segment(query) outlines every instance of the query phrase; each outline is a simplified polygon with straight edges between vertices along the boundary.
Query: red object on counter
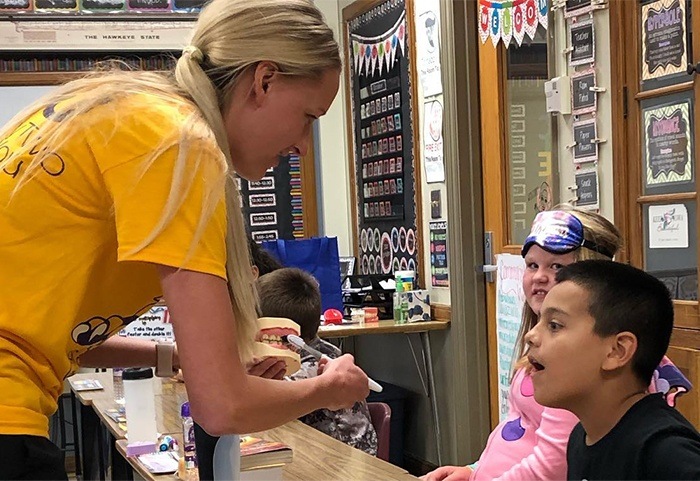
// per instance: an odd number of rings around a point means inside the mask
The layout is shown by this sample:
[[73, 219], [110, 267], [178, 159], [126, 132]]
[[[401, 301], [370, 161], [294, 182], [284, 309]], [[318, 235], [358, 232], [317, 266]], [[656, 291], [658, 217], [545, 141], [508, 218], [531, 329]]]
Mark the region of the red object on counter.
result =
[[343, 320], [343, 315], [339, 310], [335, 309], [328, 309], [323, 313], [325, 324], [341, 324]]

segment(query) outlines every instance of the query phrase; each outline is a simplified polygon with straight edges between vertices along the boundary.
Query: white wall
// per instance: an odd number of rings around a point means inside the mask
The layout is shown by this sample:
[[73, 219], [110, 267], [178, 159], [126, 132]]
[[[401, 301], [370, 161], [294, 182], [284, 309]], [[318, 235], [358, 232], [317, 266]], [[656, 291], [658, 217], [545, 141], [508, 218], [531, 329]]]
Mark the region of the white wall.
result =
[[[595, 49], [595, 59], [596, 81], [598, 86], [606, 88], [606, 92], [598, 93], [597, 129], [599, 138], [608, 140], [599, 145], [599, 155], [598, 170], [600, 214], [614, 221], [614, 205], [612, 151], [612, 116], [610, 48], [618, 48], [622, 46], [610, 46], [609, 10], [604, 9], [594, 11]], [[573, 142], [572, 115], [558, 115], [558, 146], [560, 198], [563, 203], [576, 195], [566, 187], [575, 185], [573, 157], [572, 151], [565, 146]], [[562, 52], [568, 45], [568, 27], [563, 15], [563, 9], [559, 9], [552, 14], [555, 18], [554, 23], [556, 67], [556, 75], [570, 75], [575, 70], [568, 66], [568, 55]]]
[[0, 88], [0, 126], [5, 124], [18, 112], [29, 105], [43, 95], [54, 89], [54, 86], [5, 86]]
[[[316, 137], [317, 175], [319, 182], [316, 187], [320, 192], [319, 199], [320, 235], [337, 236], [340, 255], [352, 255], [352, 220], [348, 168], [348, 144], [346, 138], [345, 77], [341, 74], [341, 82], [338, 94], [328, 112], [317, 122]], [[332, 28], [337, 39], [342, 42], [341, 22], [342, 8], [337, 0], [316, 0], [315, 3], [324, 16], [328, 24]]]

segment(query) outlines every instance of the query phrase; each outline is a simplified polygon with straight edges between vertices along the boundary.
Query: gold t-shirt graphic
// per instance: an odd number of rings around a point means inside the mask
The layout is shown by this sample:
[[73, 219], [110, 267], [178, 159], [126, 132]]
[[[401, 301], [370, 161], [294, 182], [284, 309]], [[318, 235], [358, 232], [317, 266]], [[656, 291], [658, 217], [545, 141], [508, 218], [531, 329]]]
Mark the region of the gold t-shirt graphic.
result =
[[[75, 122], [81, 123], [58, 148], [50, 151], [29, 181], [14, 191], [32, 157], [48, 148], [35, 133], [43, 122], [63, 122], [62, 105], [45, 107], [20, 124], [7, 138], [0, 139], [0, 162], [10, 159], [0, 174], [0, 331], [0, 434], [23, 434], [48, 436], [48, 417], [56, 410], [56, 401], [63, 388], [63, 379], [76, 370], [80, 354], [97, 346], [152, 307], [162, 295], [156, 264], [180, 267], [226, 278], [225, 265], [226, 214], [222, 188], [213, 192], [218, 203], [198, 239], [195, 235], [203, 214], [203, 201], [220, 175], [221, 153], [212, 139], [190, 138], [184, 157], [187, 179], [180, 192], [173, 193], [178, 201], [176, 213], [151, 243], [137, 250], [159, 222], [169, 196], [179, 147], [161, 148], [180, 138], [179, 129], [192, 107], [142, 95], [128, 95], [90, 110]], [[145, 162], [157, 151], [162, 151], [146, 169]]]

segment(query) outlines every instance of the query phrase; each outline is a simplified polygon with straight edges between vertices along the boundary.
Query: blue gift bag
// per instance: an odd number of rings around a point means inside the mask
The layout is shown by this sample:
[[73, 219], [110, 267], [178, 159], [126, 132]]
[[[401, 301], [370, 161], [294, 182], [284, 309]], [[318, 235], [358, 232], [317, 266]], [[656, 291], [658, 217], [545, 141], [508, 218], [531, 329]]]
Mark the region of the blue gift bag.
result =
[[316, 237], [318, 238], [288, 240], [264, 241], [261, 246], [273, 255], [286, 267], [297, 267], [313, 275], [319, 283], [322, 300], [322, 311], [333, 308], [343, 311], [338, 245], [336, 237]]

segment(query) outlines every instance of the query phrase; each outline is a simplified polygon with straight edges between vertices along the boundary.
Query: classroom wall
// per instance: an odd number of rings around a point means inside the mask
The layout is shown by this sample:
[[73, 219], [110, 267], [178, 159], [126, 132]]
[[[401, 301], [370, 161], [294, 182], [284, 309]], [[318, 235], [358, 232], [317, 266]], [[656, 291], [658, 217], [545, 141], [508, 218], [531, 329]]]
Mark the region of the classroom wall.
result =
[[[420, 343], [418, 335], [409, 336], [399, 334], [366, 336], [346, 341], [345, 348], [354, 352], [357, 362], [371, 377], [397, 385], [409, 391], [404, 439], [404, 448], [408, 456], [437, 465], [437, 454], [429, 399], [426, 395], [415, 364], [411, 344], [415, 350], [415, 355], [420, 357]], [[344, 78], [340, 91], [328, 114], [318, 121], [319, 144], [317, 162], [322, 173], [321, 220], [323, 234], [338, 236], [340, 254], [352, 254], [350, 201], [347, 150]], [[445, 413], [449, 403], [447, 395], [453, 367], [448, 330], [431, 334], [431, 345], [436, 373], [436, 387], [441, 413]], [[314, 0], [344, 48], [342, 30], [342, 9], [353, 3], [353, 0]], [[429, 272], [428, 256], [429, 252], [428, 223], [430, 219], [429, 189], [441, 189], [443, 194], [443, 217], [447, 217], [447, 201], [444, 183], [427, 185], [423, 179], [422, 189], [424, 193], [421, 207], [424, 221], [423, 257], [427, 276]], [[431, 302], [450, 304], [449, 289], [431, 290]], [[440, 419], [444, 445], [448, 435], [447, 414]], [[414, 120], [416, 126], [422, 130], [421, 111]], [[456, 459], [443, 458], [443, 462], [455, 463]], [[418, 159], [416, 169], [423, 169]], [[418, 103], [422, 106], [422, 96]]]
[[37, 99], [55, 88], [52, 86], [0, 86], [0, 125], [3, 125], [11, 119], [14, 115]]
[[[598, 110], [596, 115], [597, 121], [598, 137], [607, 141], [599, 145], [599, 157], [598, 168], [600, 213], [614, 222], [614, 178], [612, 160], [613, 156], [612, 133], [611, 68], [610, 51], [610, 17], [608, 8], [594, 11], [593, 19], [595, 32], [595, 65], [597, 85], [608, 90], [598, 94]], [[575, 167], [572, 161], [572, 151], [565, 146], [573, 142], [572, 124], [574, 120], [572, 115], [557, 114], [559, 170], [559, 188], [561, 201], [566, 202], [576, 195], [567, 187], [575, 185], [574, 175]], [[563, 14], [563, 9], [558, 9], [550, 15], [554, 17], [553, 25], [555, 38], [556, 73], [552, 76], [571, 75], [574, 69], [568, 66], [568, 55], [562, 52], [568, 44], [568, 30]]]
[[[348, 173], [348, 144], [346, 138], [346, 113], [344, 92], [345, 88], [345, 79], [342, 75], [339, 92], [327, 113], [317, 121], [315, 129], [316, 139], [316, 157], [319, 217], [319, 234], [338, 237], [339, 255], [344, 256], [352, 255], [352, 227]], [[342, 9], [336, 0], [316, 0], [316, 4], [323, 14], [337, 39], [342, 37], [341, 23], [337, 20], [342, 14]]]

